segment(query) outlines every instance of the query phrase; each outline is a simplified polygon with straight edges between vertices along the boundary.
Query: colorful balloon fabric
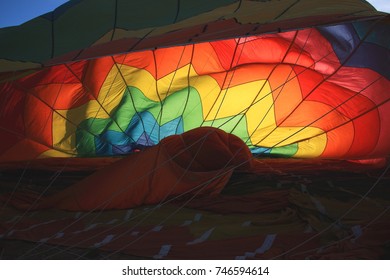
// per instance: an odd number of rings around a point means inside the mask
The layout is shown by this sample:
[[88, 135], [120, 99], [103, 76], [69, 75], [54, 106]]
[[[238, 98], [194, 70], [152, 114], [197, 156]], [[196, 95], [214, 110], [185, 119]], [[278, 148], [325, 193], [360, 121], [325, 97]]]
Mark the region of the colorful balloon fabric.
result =
[[0, 157], [1, 162], [21, 161], [49, 157], [96, 157], [127, 154], [145, 146], [154, 146], [167, 136], [185, 132], [198, 127], [211, 126], [236, 135], [244, 141], [254, 154], [265, 156], [273, 155], [286, 157], [354, 159], [379, 158], [387, 156], [390, 150], [390, 96], [388, 90], [390, 83], [388, 25], [377, 21], [365, 21], [271, 34], [236, 38], [141, 51], [51, 66], [13, 80], [7, 79], [0, 84], [2, 139]]
[[302, 0], [298, 1], [214, 0], [181, 1], [71, 0], [55, 10], [18, 26], [0, 29], [0, 223], [1, 259], [77, 259], [152, 259], [385, 259], [389, 257], [390, 199], [389, 187], [390, 125], [390, 15], [374, 10], [368, 2], [359, 0]]

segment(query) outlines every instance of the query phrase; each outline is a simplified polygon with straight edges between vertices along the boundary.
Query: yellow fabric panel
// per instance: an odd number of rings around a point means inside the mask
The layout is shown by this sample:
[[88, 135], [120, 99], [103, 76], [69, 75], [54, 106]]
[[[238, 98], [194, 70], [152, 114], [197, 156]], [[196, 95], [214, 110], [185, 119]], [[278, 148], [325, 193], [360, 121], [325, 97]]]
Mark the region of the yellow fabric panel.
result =
[[[160, 101], [159, 97], [156, 93], [156, 80], [148, 71], [125, 65], [121, 65], [121, 69], [123, 77], [127, 86], [132, 86], [138, 88], [149, 99], [157, 102]], [[164, 92], [163, 88], [158, 91]]]
[[[317, 157], [321, 155], [325, 149], [327, 144], [327, 137], [326, 133], [322, 133], [317, 136], [313, 137], [309, 139], [298, 142], [298, 150], [296, 154], [294, 155], [295, 157], [308, 158]], [[316, 129], [311, 127], [310, 130], [313, 130]]]
[[[169, 95], [182, 89], [188, 87], [188, 79], [189, 69], [190, 65], [188, 64], [165, 76], [157, 81], [157, 88], [156, 85], [156, 80], [148, 71], [125, 65], [121, 65], [121, 71], [126, 83], [126, 85], [135, 87], [139, 89], [147, 98], [153, 101], [158, 102], [165, 99]], [[190, 80], [196, 74], [193, 70], [191, 72]]]
[[63, 158], [69, 157], [73, 157], [77, 156], [75, 154], [71, 154], [67, 153], [52, 149], [48, 150], [39, 155], [38, 158], [54, 158], [58, 157]]
[[[209, 97], [215, 100], [210, 108], [209, 113], [208, 120], [212, 120], [218, 118], [222, 118], [230, 116], [235, 116], [238, 114], [242, 114], [249, 110], [248, 113], [257, 109], [260, 107], [267, 108], [272, 105], [272, 95], [270, 95], [271, 103], [266, 99], [259, 101], [262, 97], [262, 93], [265, 91], [269, 92], [269, 85], [265, 86], [266, 81], [260, 81], [252, 82], [221, 90], [218, 88], [211, 93], [215, 96]], [[253, 121], [252, 124], [249, 124], [249, 130], [253, 125]], [[262, 87], [264, 87], [260, 94], [259, 92]]]
[[77, 127], [65, 118], [71, 117], [72, 110], [57, 110], [53, 115], [53, 147], [59, 151], [63, 151], [67, 153], [76, 153], [76, 138], [75, 134]]
[[[303, 127], [280, 127], [270, 126], [268, 127], [264, 127], [255, 131], [251, 138], [253, 144], [260, 146], [269, 147], [279, 147], [284, 146], [298, 142], [302, 141], [302, 139], [308, 139], [319, 136], [324, 132], [321, 129], [313, 127], [307, 127], [303, 129]], [[322, 145], [325, 149], [326, 141], [326, 136], [325, 139], [321, 141]], [[314, 142], [310, 142], [311, 146]], [[305, 147], [304, 145], [300, 147]], [[322, 148], [319, 149], [323, 150]]]

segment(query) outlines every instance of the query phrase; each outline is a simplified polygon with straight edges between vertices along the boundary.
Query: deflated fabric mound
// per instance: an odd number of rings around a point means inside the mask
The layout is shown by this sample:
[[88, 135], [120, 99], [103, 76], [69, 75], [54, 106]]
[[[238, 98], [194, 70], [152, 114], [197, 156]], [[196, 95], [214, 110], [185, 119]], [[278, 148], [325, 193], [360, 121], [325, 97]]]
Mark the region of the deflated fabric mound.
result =
[[252, 155], [243, 141], [238, 137], [215, 128], [203, 127], [192, 130], [181, 135], [176, 135], [165, 138], [157, 145], [142, 152], [132, 154], [98, 171], [85, 179], [54, 195], [36, 201], [37, 195], [20, 195], [13, 198], [10, 204], [21, 209], [32, 209], [55, 208], [73, 211], [88, 211], [102, 209], [121, 209], [130, 208], [144, 204], [153, 204], [161, 202], [171, 197], [188, 194], [219, 194], [226, 184], [235, 169], [250, 171], [252, 164]]

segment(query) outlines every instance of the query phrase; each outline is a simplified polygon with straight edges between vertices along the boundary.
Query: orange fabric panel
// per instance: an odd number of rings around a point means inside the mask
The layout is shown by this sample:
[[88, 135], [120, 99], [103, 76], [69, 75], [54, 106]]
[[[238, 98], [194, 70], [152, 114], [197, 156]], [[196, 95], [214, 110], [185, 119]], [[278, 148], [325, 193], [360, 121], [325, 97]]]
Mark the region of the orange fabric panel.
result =
[[280, 125], [285, 123], [287, 117], [287, 121], [290, 114], [302, 101], [302, 95], [297, 73], [295, 73], [292, 67], [287, 65], [278, 65], [273, 67], [273, 71], [271, 76], [270, 74], [269, 80], [272, 91], [273, 100], [274, 100], [276, 123]]
[[157, 70], [156, 77], [158, 80], [169, 74], [177, 70], [190, 63], [192, 59], [192, 54], [194, 46], [190, 45], [188, 46], [177, 46], [170, 48], [157, 49], [154, 53], [155, 55], [155, 65], [153, 62], [152, 67], [157, 67], [156, 72]]

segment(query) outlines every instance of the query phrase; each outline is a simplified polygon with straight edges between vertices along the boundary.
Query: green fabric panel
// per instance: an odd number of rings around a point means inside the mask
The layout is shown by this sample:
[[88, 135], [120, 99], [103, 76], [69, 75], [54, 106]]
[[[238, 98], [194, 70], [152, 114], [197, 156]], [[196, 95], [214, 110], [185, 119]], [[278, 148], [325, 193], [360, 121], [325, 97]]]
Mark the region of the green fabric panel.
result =
[[[120, 103], [116, 109], [112, 114], [108, 124], [107, 126], [107, 130], [111, 130], [120, 132], [126, 130], [133, 116], [137, 114], [137, 112], [141, 112], [146, 110], [152, 107], [154, 102], [146, 98], [138, 88], [132, 87], [128, 87], [126, 90]], [[134, 99], [134, 104], [132, 103]]]
[[234, 134], [242, 139], [247, 145], [251, 145], [247, 129], [247, 125], [246, 118], [241, 115], [235, 115], [237, 116], [225, 117], [227, 118], [216, 119], [213, 121], [207, 121], [201, 126], [210, 126], [218, 128], [230, 133]]
[[[76, 136], [77, 150], [79, 156], [85, 155], [90, 156], [95, 154], [95, 136], [103, 132], [110, 120], [108, 119], [86, 119], [80, 124], [76, 132]], [[92, 132], [88, 134], [86, 131]]]
[[142, 92], [138, 88], [132, 87], [128, 87], [122, 101], [115, 112], [112, 117], [119, 125], [121, 129], [111, 120], [107, 129], [118, 131], [125, 130], [136, 112], [140, 112], [149, 111], [157, 121], [160, 126], [178, 117], [183, 116], [184, 132], [200, 126], [211, 126], [220, 128], [228, 132], [232, 132], [251, 145], [250, 141], [248, 141], [249, 137], [247, 130], [246, 118], [240, 115], [204, 122], [201, 102], [199, 94], [195, 88], [185, 88], [170, 95], [162, 101], [162, 105], [163, 109], [161, 111], [161, 103], [150, 100], [144, 96]]
[[280, 147], [273, 147], [271, 150], [270, 154], [272, 155], [286, 157], [291, 157], [295, 155], [298, 150], [298, 144], [296, 143], [294, 143], [289, 145]]
[[[147, 111], [151, 113], [158, 122], [159, 125], [163, 125], [181, 116], [183, 116], [184, 132], [200, 126], [213, 126], [235, 134], [245, 141], [247, 145], [251, 145], [247, 129], [246, 118], [241, 115], [218, 119], [211, 121], [203, 121], [203, 115], [200, 98], [198, 92], [193, 88], [186, 88], [172, 94], [163, 100], [163, 110], [161, 110], [161, 103], [150, 100], [137, 88], [128, 86], [122, 100], [114, 112], [111, 113], [111, 118], [107, 119], [96, 119], [94, 123], [90, 120], [84, 121], [81, 126], [96, 135], [108, 130], [121, 132], [126, 130], [134, 115]], [[84, 144], [91, 140], [92, 142], [94, 137], [79, 129], [78, 143], [82, 133], [87, 135], [83, 137], [92, 138], [88, 140], [82, 139]]]
[[193, 87], [185, 88], [170, 95], [162, 101], [163, 106], [163, 110], [161, 110], [161, 103], [148, 99], [138, 88], [129, 86], [126, 90], [124, 95], [120, 103], [116, 109], [111, 115], [111, 119], [107, 125], [107, 129], [120, 132], [126, 130], [133, 116], [142, 112], [149, 111], [158, 122], [160, 126], [172, 120], [183, 115], [184, 121], [184, 130], [186, 131], [199, 126], [203, 120], [201, 102], [198, 92]]
[[199, 94], [196, 89], [191, 87], [189, 88], [185, 88], [170, 95], [163, 100], [163, 107], [162, 111], [160, 102], [159, 104], [149, 110], [158, 121], [159, 124], [161, 125], [170, 121], [180, 116], [183, 116], [184, 127], [184, 131], [186, 131], [199, 126], [203, 119], [202, 108], [200, 99]]

